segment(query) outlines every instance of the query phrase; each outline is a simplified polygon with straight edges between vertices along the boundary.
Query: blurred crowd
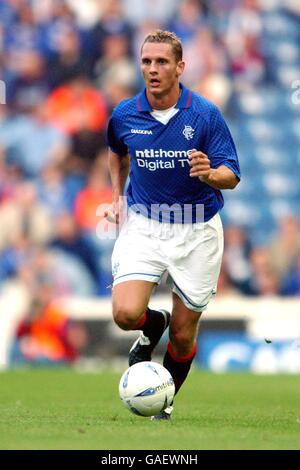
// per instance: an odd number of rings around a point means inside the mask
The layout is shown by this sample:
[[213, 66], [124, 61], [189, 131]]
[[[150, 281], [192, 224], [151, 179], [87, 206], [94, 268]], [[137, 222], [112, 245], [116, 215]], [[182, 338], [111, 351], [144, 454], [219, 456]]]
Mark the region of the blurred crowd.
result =
[[[141, 41], [148, 32], [159, 27], [173, 31], [182, 39], [187, 65], [183, 80], [185, 84], [212, 100], [226, 113], [230, 113], [231, 100], [235, 95], [272, 81], [264, 51], [263, 9], [270, 4], [270, 0], [51, 0], [1, 0], [0, 5], [0, 80], [5, 84], [6, 104], [0, 105], [0, 288], [10, 279], [17, 279], [25, 284], [34, 298], [42, 285], [50, 285], [56, 295], [110, 295], [111, 274], [110, 257], [114, 240], [96, 235], [96, 227], [102, 217], [95, 214], [98, 204], [108, 204], [112, 198], [107, 166], [105, 131], [109, 114], [119, 101], [136, 93], [142, 86], [139, 70], [139, 54]], [[250, 295], [300, 295], [300, 236], [299, 219], [290, 217], [282, 221], [268, 246], [253, 246], [247, 236], [247, 227], [225, 227], [226, 248], [219, 291]], [[297, 1], [285, 1], [284, 8], [300, 22], [300, 9]]]
[[219, 294], [235, 294], [253, 296], [274, 296], [278, 295], [285, 296], [300, 296], [300, 220], [295, 216], [291, 215], [281, 218], [279, 230], [266, 246], [253, 246], [247, 235], [247, 230], [241, 227], [229, 226], [225, 227], [225, 250], [224, 259], [219, 282]]

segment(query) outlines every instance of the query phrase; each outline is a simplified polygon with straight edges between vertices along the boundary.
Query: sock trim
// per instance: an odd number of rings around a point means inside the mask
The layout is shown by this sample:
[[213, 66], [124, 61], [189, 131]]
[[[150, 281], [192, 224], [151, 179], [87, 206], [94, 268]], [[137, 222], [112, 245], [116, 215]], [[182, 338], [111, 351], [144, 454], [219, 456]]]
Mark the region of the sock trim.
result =
[[136, 330], [141, 330], [143, 327], [146, 321], [147, 317], [147, 311], [145, 311], [142, 316], [139, 320], [138, 322], [133, 329]]
[[171, 343], [169, 341], [168, 345], [167, 350], [173, 360], [177, 362], [187, 362], [193, 359], [196, 354], [197, 349], [197, 345], [195, 341], [194, 346], [192, 352], [184, 356], [182, 356], [178, 357], [176, 353], [174, 351]]

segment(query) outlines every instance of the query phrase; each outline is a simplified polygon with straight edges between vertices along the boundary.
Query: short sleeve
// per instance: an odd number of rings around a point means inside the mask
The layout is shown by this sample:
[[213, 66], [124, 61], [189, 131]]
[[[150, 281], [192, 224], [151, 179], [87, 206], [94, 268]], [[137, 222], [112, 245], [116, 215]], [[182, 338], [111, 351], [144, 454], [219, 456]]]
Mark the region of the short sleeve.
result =
[[128, 151], [128, 147], [127, 146], [122, 140], [119, 136], [118, 127], [116, 118], [115, 118], [113, 114], [109, 121], [108, 125], [106, 138], [107, 142], [108, 145], [113, 152], [121, 156], [123, 156], [127, 155]]
[[205, 149], [211, 163], [212, 168], [217, 168], [222, 165], [224, 165], [231, 169], [236, 176], [240, 179], [241, 175], [237, 152], [235, 146], [234, 142], [229, 129], [220, 111], [214, 106], [211, 116], [208, 131]]

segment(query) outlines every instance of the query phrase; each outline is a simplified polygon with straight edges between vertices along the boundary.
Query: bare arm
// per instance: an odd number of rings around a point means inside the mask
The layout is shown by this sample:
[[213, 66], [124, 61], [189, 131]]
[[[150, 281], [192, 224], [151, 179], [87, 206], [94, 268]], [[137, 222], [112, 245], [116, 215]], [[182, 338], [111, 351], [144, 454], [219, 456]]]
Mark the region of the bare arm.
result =
[[239, 180], [232, 170], [227, 167], [223, 165], [215, 169], [211, 168], [209, 159], [207, 155], [202, 152], [193, 149], [189, 162], [191, 167], [190, 174], [191, 177], [199, 177], [201, 181], [209, 185], [215, 189], [233, 189], [238, 185]]
[[130, 159], [129, 155], [121, 157], [117, 154], [109, 150], [109, 167], [110, 175], [112, 183], [113, 195], [114, 201], [117, 201], [119, 197], [123, 195], [125, 184], [129, 173], [129, 169]]
[[111, 219], [111, 221], [119, 222], [119, 217], [121, 208], [120, 205], [120, 199], [123, 195], [126, 182], [129, 173], [130, 159], [129, 155], [121, 156], [109, 150], [109, 168], [112, 185], [113, 195], [113, 202], [111, 211], [107, 211], [105, 215], [106, 217]]

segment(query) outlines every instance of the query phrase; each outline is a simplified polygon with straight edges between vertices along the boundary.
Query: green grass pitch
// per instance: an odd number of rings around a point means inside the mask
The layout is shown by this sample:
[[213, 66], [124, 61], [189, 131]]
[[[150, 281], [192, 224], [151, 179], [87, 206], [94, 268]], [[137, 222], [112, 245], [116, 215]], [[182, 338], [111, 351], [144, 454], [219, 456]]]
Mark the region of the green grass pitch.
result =
[[58, 449], [153, 450], [252, 449], [300, 449], [300, 381], [298, 376], [279, 375], [275, 376], [257, 376], [245, 374], [231, 374], [219, 375], [193, 370], [176, 400], [172, 422], [152, 422], [147, 418], [136, 417], [124, 408], [118, 396], [118, 384], [121, 373], [107, 371], [96, 373], [81, 373], [65, 369], [59, 370], [35, 370], [13, 371], [0, 373], [0, 449]]

